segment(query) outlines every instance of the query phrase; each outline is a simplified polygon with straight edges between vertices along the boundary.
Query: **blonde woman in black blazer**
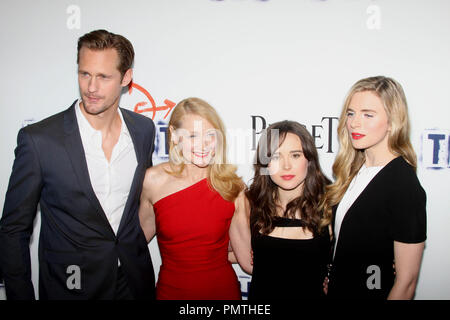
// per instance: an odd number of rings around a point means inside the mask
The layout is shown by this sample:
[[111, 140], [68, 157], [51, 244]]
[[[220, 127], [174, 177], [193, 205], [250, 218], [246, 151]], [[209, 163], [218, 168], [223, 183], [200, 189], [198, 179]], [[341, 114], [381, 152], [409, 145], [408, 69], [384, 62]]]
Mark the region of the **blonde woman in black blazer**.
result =
[[351, 89], [346, 99], [341, 115], [338, 130], [340, 149], [333, 166], [333, 172], [336, 180], [328, 189], [326, 197], [326, 211], [333, 224], [336, 241], [333, 262], [329, 275], [328, 294], [329, 298], [390, 299], [412, 299], [414, 295], [426, 238], [426, 195], [416, 176], [416, 156], [409, 139], [409, 123], [406, 99], [401, 85], [391, 78], [380, 76], [359, 80]]

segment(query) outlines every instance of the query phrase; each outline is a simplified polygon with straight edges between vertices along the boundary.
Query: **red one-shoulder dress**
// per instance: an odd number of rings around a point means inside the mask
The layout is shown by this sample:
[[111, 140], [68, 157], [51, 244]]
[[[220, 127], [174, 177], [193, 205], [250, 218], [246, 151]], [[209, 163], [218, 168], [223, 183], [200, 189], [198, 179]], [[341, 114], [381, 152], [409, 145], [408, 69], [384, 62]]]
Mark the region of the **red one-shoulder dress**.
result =
[[160, 268], [156, 289], [157, 299], [166, 300], [234, 300], [241, 299], [240, 286], [235, 272], [228, 259], [229, 228], [235, 209], [234, 203], [224, 200], [219, 193], [212, 189], [206, 178], [190, 186], [161, 199], [154, 204], [157, 238], [162, 261]]

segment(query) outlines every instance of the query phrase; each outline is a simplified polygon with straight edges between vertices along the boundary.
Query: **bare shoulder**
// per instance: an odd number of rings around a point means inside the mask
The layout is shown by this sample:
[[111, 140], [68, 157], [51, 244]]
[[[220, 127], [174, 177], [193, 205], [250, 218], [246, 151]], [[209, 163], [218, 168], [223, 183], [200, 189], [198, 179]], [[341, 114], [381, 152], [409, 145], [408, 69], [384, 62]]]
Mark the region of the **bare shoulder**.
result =
[[168, 162], [164, 162], [153, 166], [147, 169], [145, 174], [144, 183], [144, 188], [149, 190], [154, 189], [156, 189], [160, 187], [166, 183], [170, 177], [166, 170], [170, 168]]

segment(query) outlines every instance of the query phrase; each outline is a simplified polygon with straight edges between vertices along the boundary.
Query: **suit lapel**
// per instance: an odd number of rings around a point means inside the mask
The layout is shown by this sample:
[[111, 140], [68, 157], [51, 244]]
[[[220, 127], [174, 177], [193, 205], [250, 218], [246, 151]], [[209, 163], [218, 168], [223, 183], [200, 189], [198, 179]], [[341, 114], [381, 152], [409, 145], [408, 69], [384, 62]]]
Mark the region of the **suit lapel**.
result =
[[135, 201], [137, 201], [139, 196], [138, 191], [142, 185], [143, 180], [143, 176], [142, 172], [143, 172], [145, 164], [145, 154], [143, 149], [144, 141], [144, 137], [142, 131], [140, 131], [136, 124], [134, 120], [128, 112], [121, 108], [122, 113], [125, 124], [127, 127], [131, 137], [136, 155], [137, 163], [136, 169], [134, 173], [132, 184], [130, 190], [124, 210], [119, 227], [117, 234], [119, 234], [130, 214], [131, 207]]
[[[370, 181], [354, 201], [348, 209], [344, 216], [342, 220], [339, 234], [339, 238], [337, 240], [335, 245], [338, 246], [340, 237], [341, 239], [341, 232], [347, 223], [347, 221], [351, 219], [354, 214], [362, 214], [365, 212], [360, 210], [354, 210], [364, 205], [367, 197], [368, 192], [370, 196], [371, 189], [377, 186], [378, 181], [382, 178], [385, 173], [386, 168], [390, 166], [393, 160], [392, 160], [382, 168]], [[333, 215], [333, 231], [335, 226], [335, 218], [338, 206], [335, 205]]]
[[75, 112], [75, 108], [76, 100], [73, 105], [65, 112], [64, 117], [65, 144], [71, 163], [76, 175], [79, 184], [85, 195], [90, 201], [95, 211], [95, 216], [102, 220], [101, 222], [106, 225], [110, 236], [114, 237], [114, 233], [97, 197], [96, 196], [91, 183], [84, 150], [82, 144], [81, 138]]

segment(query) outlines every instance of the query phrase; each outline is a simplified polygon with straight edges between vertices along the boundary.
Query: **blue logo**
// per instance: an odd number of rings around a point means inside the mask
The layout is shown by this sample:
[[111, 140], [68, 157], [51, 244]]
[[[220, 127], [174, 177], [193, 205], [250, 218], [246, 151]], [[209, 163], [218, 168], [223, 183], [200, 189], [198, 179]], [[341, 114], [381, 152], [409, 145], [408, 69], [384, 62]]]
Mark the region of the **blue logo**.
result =
[[240, 275], [238, 276], [241, 288], [241, 294], [243, 299], [246, 300], [248, 299], [248, 295], [250, 283], [251, 281], [251, 277], [246, 275]]
[[439, 169], [450, 168], [450, 142], [449, 144], [450, 136], [450, 130], [440, 129], [428, 129], [423, 132], [422, 137], [422, 162], [424, 167], [434, 169]]
[[155, 147], [154, 152], [152, 157], [155, 164], [168, 161], [168, 154], [169, 148], [167, 138], [168, 122], [162, 120], [158, 120], [155, 124], [156, 128], [155, 143]]

